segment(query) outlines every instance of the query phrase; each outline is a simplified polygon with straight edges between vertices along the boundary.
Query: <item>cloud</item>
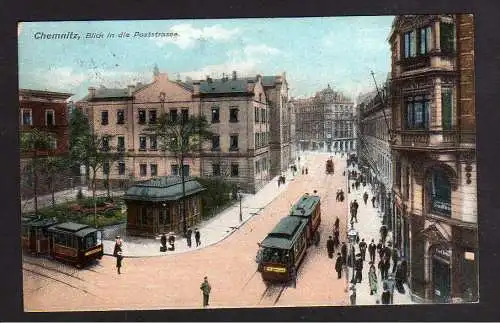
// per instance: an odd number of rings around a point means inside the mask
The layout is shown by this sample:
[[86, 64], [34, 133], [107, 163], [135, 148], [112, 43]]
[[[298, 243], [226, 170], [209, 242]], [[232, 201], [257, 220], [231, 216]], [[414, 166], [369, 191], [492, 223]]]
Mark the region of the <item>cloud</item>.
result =
[[42, 89], [62, 91], [72, 91], [88, 79], [89, 75], [88, 73], [74, 71], [72, 67], [59, 67], [55, 68], [50, 68], [47, 70], [38, 69], [28, 74], [24, 77], [20, 74], [20, 82], [21, 84], [25, 83], [36, 84], [38, 89]]
[[89, 71], [89, 75], [88, 79], [89, 83], [95, 86], [97, 85], [112, 88], [124, 88], [129, 85], [138, 83], [136, 82], [148, 83], [152, 81], [152, 71], [142, 72], [121, 71], [101, 70], [96, 70], [98, 69]]
[[171, 27], [169, 32], [177, 33], [178, 36], [156, 40], [157, 45], [161, 47], [170, 43], [177, 45], [182, 49], [187, 49], [199, 41], [205, 40], [224, 41], [228, 41], [240, 32], [239, 28], [231, 29], [226, 29], [218, 25], [200, 28], [196, 28], [189, 24], [180, 24]]
[[261, 68], [262, 64], [269, 56], [281, 53], [281, 51], [277, 49], [263, 44], [258, 45], [248, 45], [240, 50], [232, 50], [226, 53], [227, 59], [224, 63], [205, 66], [197, 70], [180, 73], [183, 77], [187, 76], [194, 79], [203, 79], [208, 75], [217, 78], [221, 78], [224, 72], [227, 75], [235, 71], [237, 72], [238, 76], [249, 76], [261, 73], [262, 74]]

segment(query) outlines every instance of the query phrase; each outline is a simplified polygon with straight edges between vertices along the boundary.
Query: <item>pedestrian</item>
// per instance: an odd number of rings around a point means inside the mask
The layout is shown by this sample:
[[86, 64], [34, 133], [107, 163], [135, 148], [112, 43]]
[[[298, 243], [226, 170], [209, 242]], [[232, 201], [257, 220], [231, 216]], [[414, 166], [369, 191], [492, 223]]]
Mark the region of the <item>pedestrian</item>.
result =
[[306, 166], [305, 172], [307, 176], [308, 173], [308, 168]]
[[373, 295], [377, 293], [377, 283], [378, 285], [376, 270], [373, 262], [370, 262], [369, 275], [368, 273], [369, 279], [370, 291], [370, 295]]
[[343, 171], [343, 176], [345, 176], [345, 171]]
[[188, 247], [191, 248], [192, 244], [192, 239], [191, 241], [192, 236], [192, 232], [193, 233], [191, 228], [188, 228], [187, 232], [186, 233], [186, 238]]
[[399, 261], [399, 253], [397, 249], [398, 248], [394, 248], [396, 247], [392, 248], [392, 258], [393, 264], [392, 273], [395, 273], [397, 268], [397, 265]]
[[302, 168], [302, 175], [304, 175], [304, 168]]
[[327, 250], [328, 256], [331, 260], [333, 258], [334, 248], [334, 244], [333, 237], [331, 236], [329, 236], [329, 239], [327, 241]]
[[161, 242], [161, 246], [160, 250], [161, 252], [165, 252], [167, 249], [166, 245], [167, 243], [167, 238], [164, 232], [161, 236], [160, 240]]
[[122, 251], [118, 251], [116, 257], [116, 261], [117, 273], [120, 274], [121, 274], [121, 270], [123, 257]]
[[385, 281], [383, 284], [383, 290], [384, 290], [381, 296], [381, 298], [382, 304], [387, 305], [389, 305], [391, 297], [388, 285]]
[[120, 236], [118, 234], [115, 239], [115, 244], [113, 254], [116, 258], [118, 252], [124, 251], [122, 249], [122, 241]]
[[211, 285], [209, 284], [207, 276], [205, 276], [203, 281], [200, 287], [200, 290], [202, 290], [203, 300], [203, 307], [209, 306], [209, 297], [211, 290]]
[[399, 293], [404, 294], [405, 294], [405, 290], [403, 285], [404, 281], [404, 276], [402, 270], [401, 262], [398, 262], [397, 267], [395, 274], [396, 289], [397, 289]]
[[362, 260], [365, 261], [366, 252], [367, 248], [367, 245], [364, 239], [364, 237], [359, 244], [359, 246], [361, 254]]
[[344, 196], [344, 192], [345, 191], [341, 190], [340, 201], [343, 202], [345, 198]]
[[281, 181], [281, 176], [278, 177], [278, 183], [277, 181], [278, 185], [278, 189], [280, 187]]
[[343, 261], [344, 266], [345, 265], [347, 260], [347, 246], [344, 241], [343, 243], [342, 241], [341, 252], [342, 257]]
[[355, 279], [356, 283], [361, 283], [362, 281], [362, 277], [363, 261], [359, 252], [357, 255], [356, 253], [355, 266]]
[[367, 192], [365, 190], [365, 193], [363, 195], [364, 204], [366, 205], [367, 204], [368, 196]]
[[201, 246], [200, 237], [200, 233], [198, 229], [196, 227], [195, 232], [195, 236], [196, 246], [197, 248], [200, 244]]
[[334, 231], [334, 239], [333, 237], [334, 245], [334, 249], [337, 249], [338, 248], [340, 243], [339, 238], [339, 228], [335, 228]]
[[339, 225], [340, 221], [338, 216], [337, 215], [334, 225], [335, 229], [338, 229], [339, 227]]
[[341, 279], [342, 275], [342, 271], [344, 262], [344, 260], [341, 254], [342, 253], [337, 253], [337, 256], [335, 265], [335, 269], [337, 273], [338, 279]]
[[372, 207], [375, 208], [375, 204], [376, 198], [374, 195], [371, 200], [372, 204]]
[[352, 223], [355, 218], [355, 222], [358, 223], [357, 214], [358, 209], [359, 205], [357, 202], [357, 200], [355, 199], [352, 204], [352, 212], [351, 217], [351, 221]]
[[376, 246], [374, 242], [374, 239], [372, 239], [370, 245], [369, 243], [368, 249], [370, 257], [370, 261], [374, 263], [375, 263], [375, 258]]
[[378, 245], [377, 243], [377, 248], [376, 248], [379, 255], [380, 260], [382, 257], [382, 250], [384, 246], [381, 239], [380, 238]]
[[351, 292], [350, 299], [350, 304], [352, 305], [356, 305], [356, 289], [354, 284], [353, 283], [350, 287]]
[[380, 228], [380, 232], [382, 243], [384, 243], [385, 244], [388, 233], [388, 231], [387, 226], [383, 225]]
[[381, 276], [383, 280], [387, 279], [390, 266], [390, 262], [389, 258], [385, 257], [383, 257], [380, 263]]
[[173, 251], [175, 250], [175, 234], [174, 236], [173, 232], [171, 232], [169, 233], [168, 242], [170, 246], [168, 250]]
[[336, 201], [339, 202], [340, 198], [340, 190], [338, 189], [336, 193]]
[[355, 184], [356, 190], [359, 190], [360, 183], [359, 180], [356, 180]]

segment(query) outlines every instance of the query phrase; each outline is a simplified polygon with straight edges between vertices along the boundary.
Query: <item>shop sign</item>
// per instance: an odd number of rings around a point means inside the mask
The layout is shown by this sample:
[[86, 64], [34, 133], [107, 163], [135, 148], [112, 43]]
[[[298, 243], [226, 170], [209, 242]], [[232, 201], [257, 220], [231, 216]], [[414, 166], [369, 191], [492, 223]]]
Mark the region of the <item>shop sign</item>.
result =
[[435, 249], [435, 255], [446, 260], [450, 260], [451, 258], [451, 250], [448, 248], [439, 248], [439, 247]]

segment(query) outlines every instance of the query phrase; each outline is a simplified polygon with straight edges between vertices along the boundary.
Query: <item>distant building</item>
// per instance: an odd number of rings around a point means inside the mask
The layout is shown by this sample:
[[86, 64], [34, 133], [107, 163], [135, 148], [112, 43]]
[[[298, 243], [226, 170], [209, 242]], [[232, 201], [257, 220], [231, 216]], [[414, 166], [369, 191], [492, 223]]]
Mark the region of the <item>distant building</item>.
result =
[[430, 15], [396, 16], [389, 39], [392, 53], [391, 99], [393, 136], [392, 143], [396, 213], [395, 244], [409, 261], [409, 284], [413, 298], [434, 302], [472, 302], [478, 300], [478, 237], [475, 97], [474, 78], [474, 51], [475, 41], [473, 16], [468, 14], [452, 15]]
[[[20, 131], [25, 132], [35, 129], [51, 134], [54, 138], [52, 150], [48, 151], [36, 151], [36, 156], [67, 156], [69, 152], [69, 136], [68, 107], [67, 100], [74, 94], [28, 89], [19, 89], [19, 113]], [[20, 160], [21, 162], [21, 195], [23, 199], [29, 198], [33, 197], [34, 181], [32, 166], [31, 161], [35, 151], [21, 152]], [[69, 174], [64, 174], [60, 173], [56, 182], [56, 191], [71, 187], [73, 184]], [[39, 195], [49, 193], [51, 190], [50, 185], [44, 176], [39, 176], [37, 183], [37, 191]]]

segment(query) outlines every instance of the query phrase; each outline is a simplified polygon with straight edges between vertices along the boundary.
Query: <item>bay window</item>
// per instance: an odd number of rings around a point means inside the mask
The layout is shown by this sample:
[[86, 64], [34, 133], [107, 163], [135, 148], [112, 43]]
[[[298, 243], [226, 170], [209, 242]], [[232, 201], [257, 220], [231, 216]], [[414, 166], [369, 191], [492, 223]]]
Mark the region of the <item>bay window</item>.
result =
[[430, 194], [431, 206], [431, 211], [435, 212], [449, 216], [451, 215], [451, 185], [448, 177], [443, 170], [439, 169], [434, 169], [431, 175], [431, 190]]
[[416, 97], [411, 97], [407, 98], [406, 105], [406, 129], [429, 129], [429, 115], [430, 101], [428, 96], [418, 96]]

